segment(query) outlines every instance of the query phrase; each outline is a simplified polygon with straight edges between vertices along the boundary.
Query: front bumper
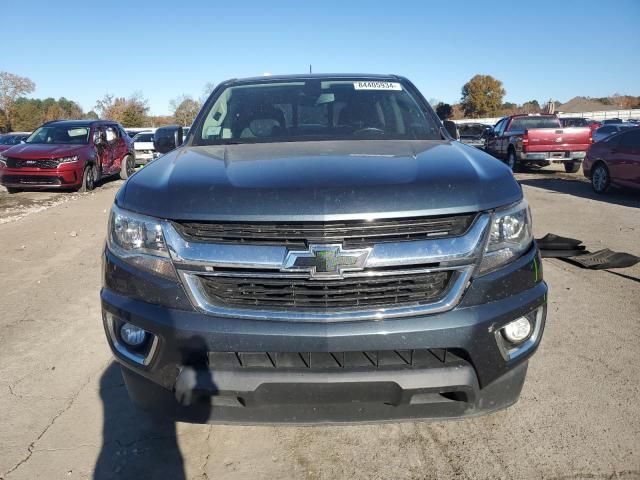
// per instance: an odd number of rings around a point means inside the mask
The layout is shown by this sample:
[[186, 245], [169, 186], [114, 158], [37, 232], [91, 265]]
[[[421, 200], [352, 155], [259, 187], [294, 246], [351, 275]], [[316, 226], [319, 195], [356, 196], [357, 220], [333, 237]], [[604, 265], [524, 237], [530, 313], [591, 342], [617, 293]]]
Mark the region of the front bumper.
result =
[[82, 169], [70, 168], [60, 169], [18, 168], [4, 168], [0, 170], [0, 184], [6, 187], [21, 188], [72, 188], [80, 185], [82, 181]]
[[135, 154], [136, 161], [136, 165], [144, 165], [149, 162], [155, 159], [159, 155], [155, 152], [143, 151], [138, 150]]
[[[122, 364], [125, 381], [133, 402], [156, 413], [194, 422], [284, 423], [348, 422], [427, 418], [446, 418], [478, 415], [506, 407], [517, 401], [525, 377], [528, 359], [540, 342], [546, 314], [546, 284], [541, 280], [540, 257], [534, 247], [530, 252], [506, 267], [473, 280], [457, 307], [445, 313], [384, 320], [314, 323], [238, 319], [218, 317], [195, 310], [180, 284], [135, 270], [106, 251], [104, 287], [101, 294], [107, 337], [117, 359]], [[107, 325], [113, 318], [132, 323], [154, 334], [157, 341], [145, 365], [125, 356]], [[504, 324], [540, 308], [538, 335], [518, 356], [505, 356], [496, 333]], [[291, 363], [292, 355], [306, 360]]]

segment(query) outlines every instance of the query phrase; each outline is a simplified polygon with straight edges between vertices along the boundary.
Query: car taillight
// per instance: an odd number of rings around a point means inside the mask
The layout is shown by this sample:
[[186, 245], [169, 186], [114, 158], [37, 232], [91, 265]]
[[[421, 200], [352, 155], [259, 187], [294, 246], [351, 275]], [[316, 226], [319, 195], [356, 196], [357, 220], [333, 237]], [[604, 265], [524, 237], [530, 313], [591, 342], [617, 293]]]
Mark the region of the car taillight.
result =
[[522, 147], [523, 151], [525, 151], [527, 146], [528, 146], [529, 140], [528, 136], [528, 132], [526, 129], [525, 131], [522, 138]]

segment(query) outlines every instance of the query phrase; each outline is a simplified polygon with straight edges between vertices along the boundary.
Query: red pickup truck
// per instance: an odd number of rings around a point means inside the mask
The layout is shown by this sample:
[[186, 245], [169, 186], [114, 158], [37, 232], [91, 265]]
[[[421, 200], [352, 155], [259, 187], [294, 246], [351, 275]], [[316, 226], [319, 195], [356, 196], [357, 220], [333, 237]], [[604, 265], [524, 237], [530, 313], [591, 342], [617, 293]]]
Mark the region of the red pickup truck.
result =
[[592, 142], [591, 135], [591, 129], [587, 127], [563, 128], [558, 117], [554, 115], [529, 115], [525, 114], [505, 117], [500, 120], [488, 134], [485, 150], [495, 156], [504, 160], [515, 171], [525, 164], [541, 166], [547, 166], [551, 163], [563, 163], [565, 170], [569, 173], [577, 172], [586, 153]]

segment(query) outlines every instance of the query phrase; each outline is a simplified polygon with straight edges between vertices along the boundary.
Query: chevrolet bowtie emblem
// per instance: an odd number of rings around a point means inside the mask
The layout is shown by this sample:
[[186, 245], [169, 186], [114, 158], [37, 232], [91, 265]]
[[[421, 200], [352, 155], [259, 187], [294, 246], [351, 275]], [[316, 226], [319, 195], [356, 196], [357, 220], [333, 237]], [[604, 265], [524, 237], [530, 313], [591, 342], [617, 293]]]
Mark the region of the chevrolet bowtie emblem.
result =
[[341, 245], [312, 245], [305, 251], [288, 251], [282, 270], [308, 272], [311, 279], [342, 278], [344, 271], [363, 270], [371, 249], [343, 250]]

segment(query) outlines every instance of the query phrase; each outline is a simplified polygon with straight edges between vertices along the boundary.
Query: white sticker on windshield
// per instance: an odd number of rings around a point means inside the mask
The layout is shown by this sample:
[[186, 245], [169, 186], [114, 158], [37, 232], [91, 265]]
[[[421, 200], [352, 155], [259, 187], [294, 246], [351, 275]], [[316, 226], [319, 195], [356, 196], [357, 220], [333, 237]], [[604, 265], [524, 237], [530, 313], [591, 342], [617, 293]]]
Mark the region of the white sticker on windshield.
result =
[[402, 90], [401, 84], [396, 82], [370, 81], [355, 81], [354, 84], [354, 89], [357, 90]]

